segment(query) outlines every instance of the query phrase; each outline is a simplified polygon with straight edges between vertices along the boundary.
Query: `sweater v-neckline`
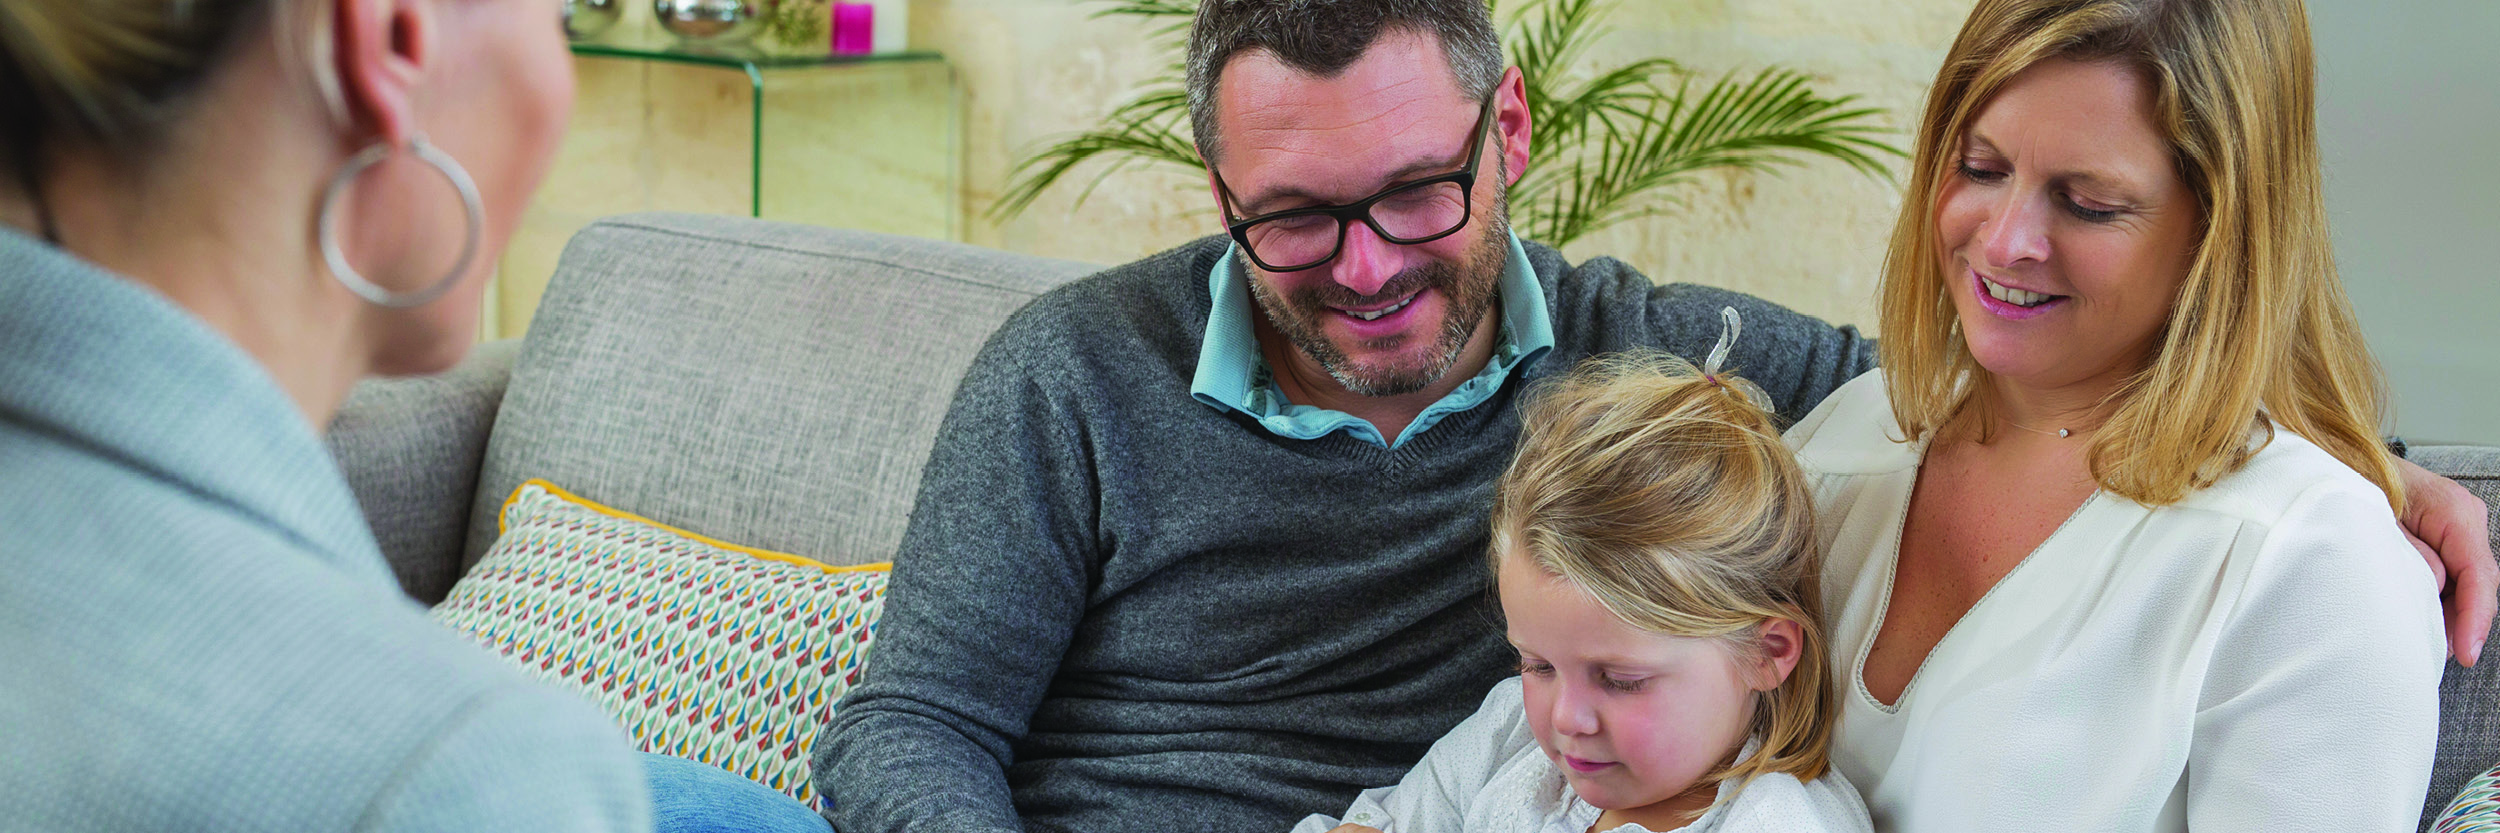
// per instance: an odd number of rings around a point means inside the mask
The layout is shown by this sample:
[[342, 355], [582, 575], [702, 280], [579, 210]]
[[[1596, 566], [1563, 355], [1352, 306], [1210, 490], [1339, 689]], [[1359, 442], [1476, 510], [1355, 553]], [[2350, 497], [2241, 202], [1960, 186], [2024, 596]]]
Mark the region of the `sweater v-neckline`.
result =
[[1956, 636], [1968, 630], [1965, 625], [2044, 552], [2056, 545], [2077, 520], [2103, 502], [2104, 490], [2096, 487], [2060, 524], [1957, 617], [1952, 625], [1929, 647], [1899, 693], [1889, 705], [1873, 694], [1866, 684], [1865, 668], [1889, 618], [1910, 508], [1915, 497], [1918, 478], [1925, 467], [1927, 443], [1922, 440], [1918, 451], [1918, 463], [1907, 470], [1910, 480], [1894, 508], [1880, 599], [1869, 635], [1854, 657], [1849, 675], [1855, 695], [1883, 714], [1898, 714], [1926, 676], [1937, 655], [1955, 642]]

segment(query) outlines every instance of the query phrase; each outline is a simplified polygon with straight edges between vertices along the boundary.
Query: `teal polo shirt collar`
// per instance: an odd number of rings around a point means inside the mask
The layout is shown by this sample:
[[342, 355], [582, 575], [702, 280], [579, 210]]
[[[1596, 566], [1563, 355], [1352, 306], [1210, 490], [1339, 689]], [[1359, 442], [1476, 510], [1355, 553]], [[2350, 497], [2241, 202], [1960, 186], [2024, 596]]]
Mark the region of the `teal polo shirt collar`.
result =
[[1255, 339], [1247, 275], [1235, 265], [1239, 246], [1230, 247], [1209, 272], [1212, 303], [1191, 390], [1192, 396], [1215, 410], [1241, 412], [1275, 435], [1309, 441], [1340, 430], [1381, 448], [1396, 448], [1422, 434], [1446, 416], [1473, 408], [1498, 391], [1515, 369], [1553, 349], [1554, 341], [1550, 315], [1540, 283], [1516, 234], [1508, 236], [1507, 262], [1499, 282], [1501, 327], [1491, 360], [1476, 376], [1424, 410], [1393, 443], [1369, 422], [1337, 410], [1289, 402], [1277, 387]]

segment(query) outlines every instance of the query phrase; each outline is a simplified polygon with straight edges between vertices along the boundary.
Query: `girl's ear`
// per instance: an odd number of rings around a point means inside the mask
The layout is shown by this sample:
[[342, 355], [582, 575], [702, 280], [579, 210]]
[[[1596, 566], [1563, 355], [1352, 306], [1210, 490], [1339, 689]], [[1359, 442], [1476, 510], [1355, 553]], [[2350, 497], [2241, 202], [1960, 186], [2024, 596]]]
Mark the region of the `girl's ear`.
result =
[[1796, 621], [1784, 618], [1771, 618], [1759, 625], [1756, 638], [1757, 654], [1751, 673], [1750, 687], [1757, 691], [1770, 691], [1779, 687], [1793, 671], [1802, 657], [1802, 629]]

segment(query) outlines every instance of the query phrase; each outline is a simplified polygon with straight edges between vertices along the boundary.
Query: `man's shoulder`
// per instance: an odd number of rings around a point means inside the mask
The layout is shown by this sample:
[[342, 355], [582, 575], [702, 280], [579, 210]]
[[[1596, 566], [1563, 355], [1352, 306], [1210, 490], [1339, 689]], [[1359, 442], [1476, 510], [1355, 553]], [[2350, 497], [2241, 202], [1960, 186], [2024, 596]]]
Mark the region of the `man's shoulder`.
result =
[[1202, 319], [1208, 294], [1205, 287], [1211, 270], [1227, 249], [1228, 241], [1220, 236], [1209, 236], [1071, 281], [1040, 294], [1020, 315], [1096, 317], [1106, 312], [1119, 312], [1180, 302], [1197, 304]]
[[1130, 391], [1156, 389], [1175, 378], [1184, 389], [1204, 338], [1209, 306], [1208, 274], [1227, 248], [1224, 238], [1209, 237], [1071, 281], [1038, 296], [998, 325], [974, 360], [967, 377], [1047, 390], [1100, 392], [1114, 388]]
[[1729, 290], [1689, 283], [1660, 283], [1629, 264], [1610, 256], [1597, 256], [1574, 262], [1552, 247], [1522, 239], [1522, 245], [1545, 296], [1559, 353], [1574, 357], [1639, 348], [1664, 349], [1681, 354], [1692, 346], [1675, 343], [1669, 337], [1684, 331], [1678, 324], [1701, 321], [1710, 336], [1716, 336], [1721, 306], [1737, 306], [1751, 311], [1760, 301]]
[[1596, 256], [1574, 264], [1560, 249], [1521, 237], [1521, 246], [1537, 276], [1543, 290], [1550, 300], [1561, 301], [1583, 298], [1598, 300], [1621, 295], [1627, 290], [1644, 290], [1654, 284], [1648, 277], [1631, 266], [1611, 256]]
[[1204, 328], [1209, 302], [1207, 275], [1229, 245], [1224, 237], [1210, 236], [1089, 275], [1048, 290], [1010, 316], [1001, 326], [996, 337], [1033, 348], [1107, 346], [1102, 342], [1174, 334], [1196, 338]]

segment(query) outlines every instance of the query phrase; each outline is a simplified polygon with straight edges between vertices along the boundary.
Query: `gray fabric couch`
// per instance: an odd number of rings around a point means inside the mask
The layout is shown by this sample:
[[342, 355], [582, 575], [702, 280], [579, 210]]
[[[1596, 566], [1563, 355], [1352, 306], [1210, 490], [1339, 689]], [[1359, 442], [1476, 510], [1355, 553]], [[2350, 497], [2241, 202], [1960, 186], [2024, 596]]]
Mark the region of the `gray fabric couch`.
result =
[[[524, 341], [486, 344], [458, 369], [436, 377], [368, 382], [358, 387], [330, 429], [329, 440], [404, 588], [419, 601], [438, 602], [493, 541], [499, 505], [524, 479], [545, 478], [580, 496], [724, 540], [851, 565], [889, 559], [900, 540], [923, 464], [956, 382], [989, 332], [1031, 297], [1096, 267], [939, 242], [709, 216], [644, 214], [606, 219], [578, 233], [565, 252]], [[2442, 743], [2426, 819], [2471, 775], [2500, 761], [2500, 648], [2474, 671], [2451, 666], [2445, 680]], [[2417, 461], [2455, 477], [2500, 507], [2500, 448], [2418, 448]]]

